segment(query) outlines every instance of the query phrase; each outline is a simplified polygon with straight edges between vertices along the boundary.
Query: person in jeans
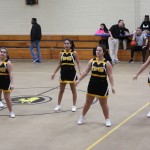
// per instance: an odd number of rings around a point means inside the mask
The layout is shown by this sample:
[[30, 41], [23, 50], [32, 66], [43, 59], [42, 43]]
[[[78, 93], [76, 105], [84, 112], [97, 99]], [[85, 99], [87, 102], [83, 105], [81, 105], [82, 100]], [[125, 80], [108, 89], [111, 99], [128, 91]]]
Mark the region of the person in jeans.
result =
[[144, 33], [142, 33], [142, 30], [139, 26], [136, 30], [135, 34], [133, 36], [132, 41], [136, 41], [136, 45], [135, 46], [131, 46], [131, 60], [130, 58], [129, 63], [133, 63], [134, 61], [134, 52], [137, 51], [142, 51], [143, 63], [145, 62], [146, 52], [147, 51], [148, 39]]
[[118, 56], [119, 42], [120, 32], [122, 27], [124, 26], [124, 22], [123, 20], [119, 20], [118, 22], [119, 23], [112, 26], [111, 27], [109, 30], [110, 37], [108, 38], [109, 50], [111, 58], [114, 63], [119, 63], [120, 61], [118, 59], [117, 54]]
[[[37, 19], [36, 18], [32, 18], [31, 22], [32, 24], [32, 26], [30, 34], [31, 43], [30, 47], [30, 51], [33, 59], [33, 63], [37, 62], [40, 63], [42, 62], [41, 58], [40, 43], [42, 35], [41, 30], [41, 26], [37, 23]], [[34, 51], [34, 47], [36, 47], [37, 52], [37, 56]]]

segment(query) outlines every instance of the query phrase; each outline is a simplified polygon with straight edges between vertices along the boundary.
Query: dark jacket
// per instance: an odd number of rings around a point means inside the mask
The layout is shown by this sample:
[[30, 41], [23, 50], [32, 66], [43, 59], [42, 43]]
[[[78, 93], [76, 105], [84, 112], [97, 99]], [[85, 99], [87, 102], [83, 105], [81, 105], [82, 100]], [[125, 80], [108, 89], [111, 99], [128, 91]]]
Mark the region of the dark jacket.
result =
[[41, 30], [41, 28], [39, 24], [35, 23], [32, 25], [32, 26], [30, 34], [31, 41], [34, 41], [41, 40], [42, 35]]
[[109, 30], [111, 33], [113, 37], [114, 38], [118, 39], [120, 36], [120, 28], [118, 24], [116, 24], [112, 26], [111, 27]]
[[150, 32], [150, 21], [143, 21], [140, 27], [142, 30], [142, 31], [145, 30], [149, 30]]

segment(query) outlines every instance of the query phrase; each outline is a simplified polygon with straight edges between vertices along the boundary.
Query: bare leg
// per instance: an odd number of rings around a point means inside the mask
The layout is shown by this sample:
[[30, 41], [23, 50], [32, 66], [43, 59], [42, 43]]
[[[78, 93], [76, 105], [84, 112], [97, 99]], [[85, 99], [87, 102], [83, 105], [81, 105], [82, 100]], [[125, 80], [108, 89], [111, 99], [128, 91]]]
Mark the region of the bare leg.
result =
[[75, 107], [76, 103], [77, 97], [76, 87], [74, 83], [71, 83], [70, 86], [73, 96], [73, 104]]
[[83, 110], [82, 115], [85, 116], [89, 109], [91, 105], [92, 104], [95, 97], [87, 95], [86, 96], [86, 102], [85, 102]]
[[107, 102], [107, 98], [101, 98], [100, 97], [99, 102], [102, 108], [105, 119], [109, 119], [109, 108]]
[[10, 96], [10, 92], [4, 92], [4, 97], [6, 101], [6, 104], [9, 110], [9, 112], [12, 112], [12, 102]]
[[62, 97], [65, 89], [66, 83], [60, 83], [60, 89], [58, 97], [58, 104], [59, 106], [62, 100]]

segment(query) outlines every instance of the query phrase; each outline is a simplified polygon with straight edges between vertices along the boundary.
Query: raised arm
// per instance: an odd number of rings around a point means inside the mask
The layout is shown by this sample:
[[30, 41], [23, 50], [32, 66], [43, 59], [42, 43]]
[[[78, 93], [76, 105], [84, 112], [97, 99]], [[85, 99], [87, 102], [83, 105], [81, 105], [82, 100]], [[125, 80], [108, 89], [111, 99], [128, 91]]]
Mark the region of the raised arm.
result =
[[134, 75], [133, 80], [137, 80], [138, 76], [147, 68], [150, 63], [150, 55], [147, 60], [142, 66], [135, 76]]

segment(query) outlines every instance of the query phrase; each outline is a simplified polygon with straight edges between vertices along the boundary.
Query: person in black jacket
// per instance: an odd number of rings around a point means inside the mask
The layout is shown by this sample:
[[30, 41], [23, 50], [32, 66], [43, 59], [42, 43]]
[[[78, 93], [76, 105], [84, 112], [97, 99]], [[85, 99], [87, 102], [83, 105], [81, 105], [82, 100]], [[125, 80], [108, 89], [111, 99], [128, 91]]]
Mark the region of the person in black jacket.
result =
[[142, 29], [143, 33], [148, 34], [150, 33], [150, 26], [149, 15], [145, 15], [144, 21], [142, 23], [140, 27]]
[[118, 59], [118, 55], [119, 43], [120, 31], [124, 24], [124, 21], [120, 19], [118, 22], [118, 24], [112, 25], [110, 29], [109, 30], [110, 37], [108, 38], [109, 50], [111, 58], [114, 64], [115, 62], [116, 64], [120, 62]]
[[127, 35], [131, 34], [130, 33], [129, 30], [125, 27], [125, 23], [121, 29], [120, 28], [120, 33], [119, 42], [122, 42], [123, 44], [123, 49], [126, 50], [127, 48], [128, 43], [132, 42], [131, 41], [128, 36], [124, 36]]
[[[32, 26], [30, 34], [31, 43], [30, 47], [30, 51], [33, 59], [33, 63], [37, 62], [41, 63], [42, 62], [41, 58], [40, 43], [42, 35], [41, 30], [41, 26], [37, 23], [37, 19], [36, 18], [32, 18], [31, 22], [32, 24]], [[37, 56], [34, 51], [34, 47], [36, 47], [37, 52]]]

